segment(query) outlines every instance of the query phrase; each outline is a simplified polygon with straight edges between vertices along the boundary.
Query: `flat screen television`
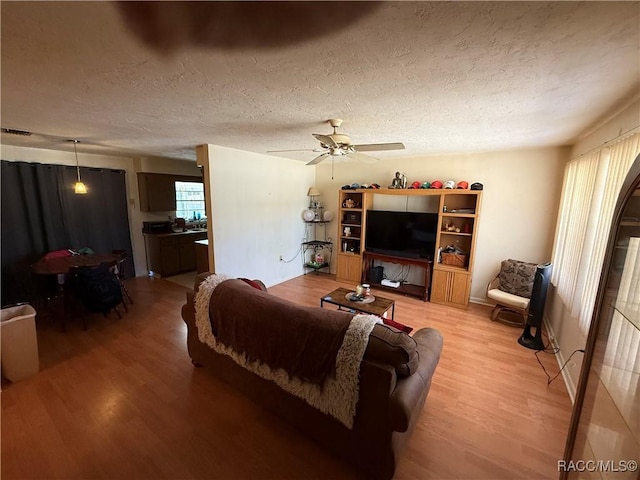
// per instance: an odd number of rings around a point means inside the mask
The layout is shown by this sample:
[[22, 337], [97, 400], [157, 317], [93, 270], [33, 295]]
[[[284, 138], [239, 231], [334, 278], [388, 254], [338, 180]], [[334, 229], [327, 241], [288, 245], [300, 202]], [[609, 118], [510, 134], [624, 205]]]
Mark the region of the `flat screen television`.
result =
[[373, 210], [368, 210], [366, 220], [365, 249], [370, 252], [408, 258], [426, 258], [433, 259], [438, 221], [438, 213], [410, 212], [404, 212]]

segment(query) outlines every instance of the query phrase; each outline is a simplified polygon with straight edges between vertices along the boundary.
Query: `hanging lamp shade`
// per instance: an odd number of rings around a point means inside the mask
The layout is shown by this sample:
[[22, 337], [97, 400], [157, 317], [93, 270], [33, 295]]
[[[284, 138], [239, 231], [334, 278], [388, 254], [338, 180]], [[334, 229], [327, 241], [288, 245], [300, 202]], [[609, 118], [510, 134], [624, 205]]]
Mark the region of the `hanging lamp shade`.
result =
[[86, 185], [82, 182], [81, 181], [77, 181], [74, 185], [74, 193], [77, 194], [87, 194], [88, 192]]
[[74, 185], [74, 194], [87, 194], [88, 190], [85, 184], [81, 180], [78, 157], [77, 154], [77, 146], [78, 140], [72, 140], [74, 144], [74, 150], [76, 162], [77, 176], [77, 180]]

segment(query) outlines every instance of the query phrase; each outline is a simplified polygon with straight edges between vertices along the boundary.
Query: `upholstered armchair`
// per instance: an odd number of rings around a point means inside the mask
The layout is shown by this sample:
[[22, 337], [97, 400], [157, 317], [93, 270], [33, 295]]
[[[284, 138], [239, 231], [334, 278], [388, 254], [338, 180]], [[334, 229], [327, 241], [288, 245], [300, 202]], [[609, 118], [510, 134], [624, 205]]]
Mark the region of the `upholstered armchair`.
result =
[[[502, 261], [500, 272], [491, 281], [488, 285], [486, 294], [489, 299], [496, 303], [491, 315], [491, 320], [522, 328], [526, 324], [536, 271], [537, 264], [511, 259]], [[515, 312], [518, 316], [504, 314], [507, 312]]]

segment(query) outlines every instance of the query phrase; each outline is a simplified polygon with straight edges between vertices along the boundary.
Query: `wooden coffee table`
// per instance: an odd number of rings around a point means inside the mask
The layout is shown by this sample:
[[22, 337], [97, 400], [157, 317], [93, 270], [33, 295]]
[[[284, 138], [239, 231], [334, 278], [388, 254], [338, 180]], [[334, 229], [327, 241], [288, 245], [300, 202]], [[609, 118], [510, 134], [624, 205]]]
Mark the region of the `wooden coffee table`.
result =
[[375, 295], [375, 300], [370, 303], [364, 303], [355, 301], [351, 301], [346, 298], [347, 294], [355, 293], [351, 290], [341, 287], [321, 297], [320, 302], [321, 308], [326, 303], [336, 305], [340, 308], [344, 308], [350, 310], [354, 310], [363, 313], [376, 315], [382, 317], [389, 310], [391, 310], [391, 319], [394, 319], [395, 304], [394, 300]]

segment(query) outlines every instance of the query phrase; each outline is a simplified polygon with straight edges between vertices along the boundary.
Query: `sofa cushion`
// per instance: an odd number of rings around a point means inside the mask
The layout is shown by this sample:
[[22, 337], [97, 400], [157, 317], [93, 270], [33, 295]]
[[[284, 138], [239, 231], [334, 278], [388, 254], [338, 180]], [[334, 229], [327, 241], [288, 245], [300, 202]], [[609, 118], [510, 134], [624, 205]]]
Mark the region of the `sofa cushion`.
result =
[[537, 264], [510, 259], [502, 261], [499, 275], [500, 289], [505, 292], [522, 297], [529, 298], [531, 297]]
[[511, 294], [503, 291], [499, 289], [492, 289], [487, 292], [487, 297], [495, 301], [499, 304], [504, 306], [508, 306], [524, 310], [528, 309], [530, 299]]
[[414, 339], [405, 333], [385, 324], [376, 324], [370, 335], [364, 359], [375, 361], [392, 366], [395, 369], [398, 376], [405, 377], [413, 374], [418, 366], [419, 360], [418, 354], [416, 350], [416, 343]]

